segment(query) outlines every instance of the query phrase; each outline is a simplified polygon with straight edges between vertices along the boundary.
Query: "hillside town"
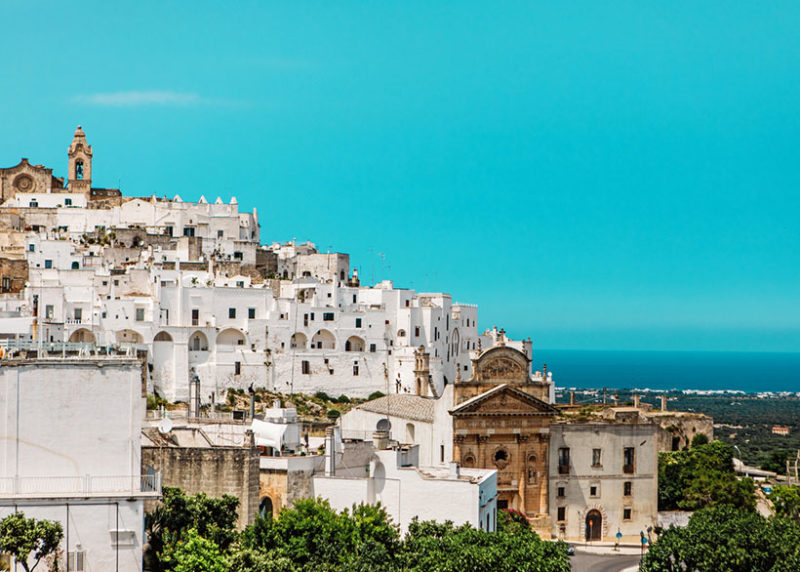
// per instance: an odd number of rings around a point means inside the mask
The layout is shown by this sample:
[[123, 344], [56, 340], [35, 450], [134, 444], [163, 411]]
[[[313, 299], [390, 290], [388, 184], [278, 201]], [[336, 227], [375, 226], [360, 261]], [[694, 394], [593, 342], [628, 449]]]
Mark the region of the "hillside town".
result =
[[[419, 521], [451, 522], [496, 532], [501, 512], [519, 514], [543, 540], [637, 546], [659, 526], [659, 454], [714, 440], [712, 418], [699, 413], [670, 410], [666, 395], [657, 404], [607, 399], [591, 404], [556, 403], [556, 374], [537, 362], [532, 340], [512, 340], [502, 328], [479, 330], [477, 306], [454, 302], [451, 294], [400, 289], [388, 280], [365, 285], [345, 253], [320, 252], [313, 243], [273, 242], [263, 244], [257, 211], [241, 213], [236, 198], [125, 197], [119, 189], [93, 186], [93, 149], [80, 126], [67, 149], [67, 177], [56, 177], [53, 169], [24, 160], [0, 171], [0, 381], [4, 416], [0, 484], [0, 519], [16, 512], [61, 523], [65, 536], [60, 546], [61, 569], [142, 571], [146, 565], [145, 515], [156, 511], [167, 488], [238, 500], [235, 527], [240, 531], [262, 518], [276, 518], [303, 499], [324, 498], [335, 511], [380, 504], [403, 535]], [[314, 395], [337, 396], [350, 404], [342, 414], [322, 398], [317, 417], [300, 412], [299, 402]]]

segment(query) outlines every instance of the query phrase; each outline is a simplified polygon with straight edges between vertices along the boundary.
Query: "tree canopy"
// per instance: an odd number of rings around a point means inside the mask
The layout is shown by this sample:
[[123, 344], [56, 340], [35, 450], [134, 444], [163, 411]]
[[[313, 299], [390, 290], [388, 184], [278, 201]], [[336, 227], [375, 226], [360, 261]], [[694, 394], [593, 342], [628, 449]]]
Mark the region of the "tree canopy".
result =
[[663, 453], [659, 453], [658, 497], [659, 510], [697, 510], [701, 508], [719, 505], [727, 505], [739, 508], [754, 509], [756, 501], [754, 483], [749, 479], [739, 479], [733, 470], [733, 447], [719, 441], [715, 441], [705, 444], [700, 444], [689, 450]]
[[296, 501], [293, 507], [283, 509], [277, 518], [259, 517], [238, 535], [234, 532], [235, 507], [215, 505], [222, 500], [198, 495], [190, 497], [175, 489], [169, 489], [159, 517], [148, 516], [148, 526], [161, 534], [154, 542], [151, 536], [151, 551], [157, 556], [158, 570], [214, 572], [225, 570], [236, 572], [399, 572], [409, 571], [462, 572], [490, 570], [496, 571], [569, 572], [570, 566], [563, 543], [543, 542], [531, 528], [524, 515], [500, 513], [498, 532], [488, 533], [468, 525], [413, 521], [405, 538], [381, 506], [359, 505], [341, 512], [333, 510], [327, 500], [305, 499]]
[[[17, 512], [6, 517], [0, 521], [0, 551], [5, 552], [13, 556], [26, 572], [31, 572], [37, 567], [41, 560], [56, 552], [63, 536], [63, 530], [60, 523], [48, 520], [37, 520], [33, 518], [27, 519], [23, 512]], [[33, 565], [28, 563], [33, 557]]]
[[774, 517], [766, 518], [753, 511], [738, 509], [728, 506], [719, 506], [698, 511], [690, 519], [686, 528], [671, 527], [661, 534], [644, 558], [641, 572], [703, 572], [711, 570], [718, 572], [787, 572], [800, 570], [800, 526], [797, 521]]

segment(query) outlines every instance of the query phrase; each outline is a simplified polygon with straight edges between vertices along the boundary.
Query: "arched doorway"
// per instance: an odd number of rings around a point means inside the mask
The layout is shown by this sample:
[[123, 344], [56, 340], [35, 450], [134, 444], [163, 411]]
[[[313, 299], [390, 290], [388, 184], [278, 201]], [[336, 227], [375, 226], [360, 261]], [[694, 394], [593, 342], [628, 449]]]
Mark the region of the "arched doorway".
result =
[[602, 516], [599, 510], [593, 509], [587, 513], [585, 534], [586, 541], [598, 541], [602, 539]]
[[271, 498], [266, 496], [261, 499], [259, 507], [259, 513], [262, 518], [266, 518], [268, 519], [273, 517], [273, 504]]

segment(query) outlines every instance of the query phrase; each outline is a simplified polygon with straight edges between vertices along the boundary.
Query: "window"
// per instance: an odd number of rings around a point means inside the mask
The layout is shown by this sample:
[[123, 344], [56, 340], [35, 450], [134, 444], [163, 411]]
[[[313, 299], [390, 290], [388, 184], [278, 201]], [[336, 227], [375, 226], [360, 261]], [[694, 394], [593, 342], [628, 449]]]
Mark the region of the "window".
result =
[[248, 319], [255, 319], [256, 315], [256, 309], [254, 308], [248, 308]]
[[559, 448], [558, 453], [558, 462], [559, 466], [558, 470], [559, 474], [569, 474], [570, 452], [569, 448]]
[[[325, 312], [327, 313], [323, 313], [323, 321], [333, 321], [334, 319], [334, 313], [330, 312]], [[313, 320], [313, 316], [312, 314], [312, 318]]]
[[309, 318], [309, 317], [308, 313], [305, 313], [304, 316], [303, 320], [304, 326], [308, 326]]
[[54, 309], [53, 305], [46, 305], [45, 308], [45, 318], [52, 321], [54, 313]]
[[445, 455], [445, 447], [442, 443], [442, 445], [440, 445], [440, 463], [444, 463]]
[[241, 363], [240, 361], [236, 361], [235, 363], [234, 361], [234, 375], [240, 375], [241, 373]]
[[75, 572], [84, 572], [85, 568], [85, 550], [78, 550], [76, 551], [68, 551], [68, 570]]
[[301, 368], [302, 374], [306, 374], [306, 375], [310, 374], [310, 364], [308, 360], [303, 360], [301, 363]]
[[625, 447], [623, 453], [623, 472], [629, 474], [635, 472], [635, 451], [633, 447]]
[[73, 261], [71, 265], [72, 270], [76, 270], [80, 269], [80, 266], [78, 261]]
[[191, 314], [191, 322], [193, 326], [197, 326], [199, 323], [199, 309], [192, 309]]
[[356, 318], [355, 323], [355, 327], [357, 328], [361, 328], [362, 326], [362, 318]]
[[52, 268], [52, 260], [48, 259], [47, 258], [44, 262], [45, 268], [48, 269]]
[[372, 353], [375, 353], [376, 351], [376, 344], [372, 343], [371, 343], [369, 347], [369, 351]]
[[357, 362], [354, 362], [353, 367], [353, 374], [354, 376], [358, 376], [359, 374], [359, 367]]
[[354, 294], [352, 296], [352, 302], [355, 303], [357, 302], [357, 296], [358, 295]]
[[243, 260], [243, 253], [240, 251], [234, 251], [233, 256], [234, 260], [239, 260], [239, 261]]
[[623, 492], [624, 496], [632, 496], [632, 482], [630, 481], [626, 481], [623, 485]]
[[601, 459], [601, 449], [595, 447], [592, 451], [592, 467], [600, 467], [602, 466]]
[[165, 226], [164, 230], [164, 234], [171, 237], [173, 236], [173, 226]]
[[35, 208], [38, 207], [38, 201], [34, 200], [31, 200], [29, 203], [29, 207], [31, 208]]
[[561, 498], [565, 497], [565, 488], [567, 488], [563, 486], [559, 486], [558, 488], [557, 486], [557, 497]]
[[70, 198], [65, 198], [64, 204], [66, 205], [64, 206], [72, 206], [72, 199]]
[[77, 160], [75, 166], [75, 178], [79, 180], [82, 180], [84, 176], [83, 161], [79, 160]]
[[245, 284], [244, 281], [237, 281], [236, 284], [237, 288], [244, 288]]
[[420, 335], [420, 327], [416, 326], [414, 330], [414, 335], [415, 337], [419, 337]]
[[187, 237], [194, 237], [195, 235], [195, 231], [194, 227], [184, 227], [184, 230], [183, 235]]
[[590, 488], [590, 497], [594, 498], [599, 497], [599, 486], [597, 485], [591, 485]]
[[82, 309], [80, 308], [75, 308], [74, 311], [73, 315], [74, 317], [74, 321], [79, 322], [83, 321], [82, 320]]
[[223, 238], [224, 234], [224, 231], [222, 230], [218, 230], [217, 233], [217, 238]]
[[35, 246], [34, 244], [30, 244], [28, 248], [29, 252], [35, 252]]
[[136, 308], [135, 311], [135, 321], [140, 322], [144, 321], [145, 317], [145, 309], [143, 308]]
[[229, 313], [228, 311], [229, 319], [235, 319], [236, 317], [236, 309], [234, 308], [229, 308]]
[[566, 520], [566, 507], [557, 507], [557, 521], [562, 522]]
[[10, 289], [10, 279], [7, 277], [3, 277], [2, 280], [2, 291], [7, 293]]
[[631, 520], [632, 518], [632, 509], [630, 508], [624, 508], [623, 511], [623, 520]]

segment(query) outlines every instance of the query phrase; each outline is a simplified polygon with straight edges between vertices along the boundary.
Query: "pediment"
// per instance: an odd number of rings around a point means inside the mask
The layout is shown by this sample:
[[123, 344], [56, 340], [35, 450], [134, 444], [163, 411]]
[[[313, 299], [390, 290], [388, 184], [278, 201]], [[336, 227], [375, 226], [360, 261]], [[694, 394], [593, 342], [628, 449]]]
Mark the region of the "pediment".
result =
[[516, 349], [505, 346], [499, 346], [490, 349], [483, 353], [475, 362], [474, 373], [475, 379], [479, 381], [524, 381], [528, 379], [529, 361], [526, 355]]
[[520, 390], [507, 385], [502, 385], [464, 402], [451, 411], [454, 416], [463, 415], [552, 415], [557, 413], [557, 408]]

